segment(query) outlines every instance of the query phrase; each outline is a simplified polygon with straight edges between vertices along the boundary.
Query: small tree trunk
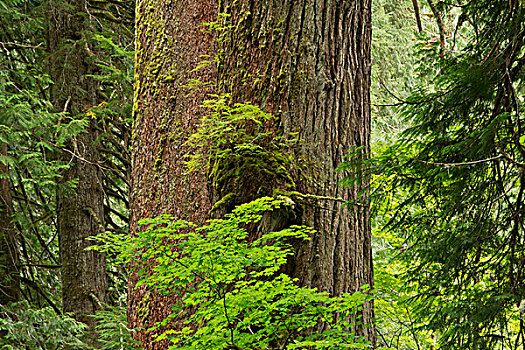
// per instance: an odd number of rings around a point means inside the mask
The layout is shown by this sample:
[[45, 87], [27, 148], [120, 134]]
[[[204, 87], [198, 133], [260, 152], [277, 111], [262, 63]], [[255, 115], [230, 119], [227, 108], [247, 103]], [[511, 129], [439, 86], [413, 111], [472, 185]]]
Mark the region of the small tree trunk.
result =
[[[9, 168], [6, 164], [0, 163], [0, 174], [3, 176], [0, 181], [0, 275], [0, 305], [5, 305], [9, 303], [19, 301], [20, 297], [19, 255], [15, 226], [12, 220], [12, 213], [11, 184], [8, 175]], [[3, 156], [7, 156], [7, 144], [1, 145], [1, 152]]]
[[[69, 152], [64, 152], [64, 160], [70, 163], [70, 167], [63, 175], [62, 182], [77, 181], [74, 189], [63, 190], [58, 196], [58, 217], [59, 247], [62, 264], [62, 291], [64, 312], [72, 312], [76, 319], [86, 323], [89, 327], [94, 327], [94, 320], [89, 317], [99, 309], [100, 302], [104, 302], [107, 288], [106, 265], [105, 255], [94, 251], [85, 251], [87, 247], [93, 244], [88, 238], [100, 233], [104, 232], [104, 221], [102, 173], [98, 165], [100, 157], [95, 143], [98, 136], [96, 119], [90, 118], [87, 129], [67, 145]], [[65, 2], [51, 2], [49, 43], [51, 55], [51, 75], [54, 81], [53, 101], [57, 110], [68, 112], [72, 117], [86, 112], [90, 108], [97, 105], [95, 80], [87, 75], [94, 73], [89, 57], [91, 53], [87, 39], [89, 34], [89, 19], [87, 15], [89, 5], [87, 0], [69, 0]], [[93, 337], [89, 342], [96, 343]]]

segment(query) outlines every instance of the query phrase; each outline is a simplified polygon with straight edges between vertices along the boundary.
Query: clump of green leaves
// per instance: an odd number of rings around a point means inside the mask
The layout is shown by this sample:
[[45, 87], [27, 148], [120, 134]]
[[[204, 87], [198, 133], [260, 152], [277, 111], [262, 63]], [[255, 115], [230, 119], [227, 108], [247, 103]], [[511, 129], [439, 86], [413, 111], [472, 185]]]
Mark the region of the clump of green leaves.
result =
[[215, 153], [214, 156], [219, 157], [231, 156], [235, 151], [241, 153], [247, 149], [260, 147], [260, 141], [272, 136], [272, 132], [264, 129], [267, 122], [276, 118], [272, 115], [263, 111], [257, 106], [245, 103], [231, 103], [230, 96], [226, 94], [224, 95], [212, 95], [210, 99], [203, 102], [202, 107], [206, 108], [209, 112], [202, 120], [200, 126], [195, 133], [191, 135], [189, 139], [186, 143], [194, 152], [188, 155], [189, 160], [186, 164], [189, 170], [195, 170], [201, 165], [206, 163], [208, 156], [211, 152]]
[[21, 349], [33, 349], [52, 350], [69, 346], [80, 348], [85, 348], [86, 345], [81, 340], [86, 325], [73, 319], [67, 315], [57, 315], [53, 309], [49, 307], [39, 309], [31, 308], [27, 302], [20, 302], [6, 306], [0, 306], [0, 349], [10, 350]]
[[[268, 232], [258, 237], [252, 237], [247, 228], [262, 220], [269, 213], [290, 205], [290, 200], [264, 197], [238, 207], [222, 219], [211, 220], [203, 226], [165, 216], [141, 221], [142, 231], [135, 237], [108, 235], [98, 237], [104, 244], [92, 248], [112, 252], [123, 263], [142, 261], [138, 286], [144, 285], [158, 293], [177, 296], [172, 315], [151, 330], [158, 332], [171, 324], [170, 330], [158, 333], [157, 340], [170, 340], [174, 349], [303, 349], [309, 347], [317, 349], [366, 349], [370, 345], [352, 331], [359, 322], [356, 315], [370, 295], [359, 292], [333, 297], [323, 292], [298, 286], [295, 281], [280, 271], [293, 252], [290, 240], [307, 239], [315, 232], [310, 228], [301, 226], [292, 226], [277, 232]], [[321, 323], [328, 325], [323, 330], [309, 331]], [[176, 320], [182, 314], [186, 314], [183, 322]]]

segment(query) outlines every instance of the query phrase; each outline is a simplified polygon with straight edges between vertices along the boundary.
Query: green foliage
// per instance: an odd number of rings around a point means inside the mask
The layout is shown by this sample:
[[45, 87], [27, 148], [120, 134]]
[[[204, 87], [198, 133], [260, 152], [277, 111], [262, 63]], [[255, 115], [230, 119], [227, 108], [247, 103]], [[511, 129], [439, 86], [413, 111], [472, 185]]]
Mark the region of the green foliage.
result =
[[406, 124], [400, 114], [400, 99], [406, 98], [417, 84], [416, 70], [419, 64], [419, 60], [414, 54], [414, 48], [418, 37], [416, 23], [411, 0], [378, 0], [372, 2], [372, 19], [373, 25], [372, 36], [372, 66], [371, 89], [372, 111], [372, 133], [371, 138], [372, 142], [391, 142], [396, 139], [396, 135], [404, 129]]
[[101, 29], [93, 34], [93, 44], [96, 48], [97, 56], [96, 55], [97, 74], [92, 77], [99, 82], [99, 94], [103, 101], [98, 105], [91, 108], [86, 114], [97, 119], [98, 124], [102, 131], [97, 141], [99, 146], [102, 170], [104, 170], [103, 185], [105, 189], [106, 198], [105, 222], [108, 229], [121, 232], [129, 232], [129, 200], [128, 195], [129, 183], [128, 179], [131, 167], [131, 133], [134, 61], [133, 37], [123, 29], [110, 27]]
[[382, 230], [384, 223], [376, 221], [372, 229], [374, 237], [374, 285], [375, 295], [376, 325], [380, 342], [389, 348], [396, 349], [430, 349], [437, 344], [432, 332], [423, 328], [424, 321], [417, 319], [415, 309], [417, 305], [414, 300], [417, 296], [417, 290], [407, 289], [405, 285], [407, 271], [410, 267], [410, 263], [399, 258], [404, 248], [404, 239], [396, 234], [396, 232]]
[[78, 347], [85, 347], [85, 345], [81, 340], [86, 325], [73, 319], [67, 315], [58, 315], [49, 307], [39, 309], [35, 309], [29, 306], [28, 302], [21, 302], [8, 306], [0, 306], [0, 335], [0, 349], [10, 350], [23, 349], [30, 349], [53, 350], [69, 346]]
[[127, 327], [126, 307], [124, 302], [124, 306], [106, 306], [104, 309], [97, 311], [93, 317], [97, 322], [95, 327], [98, 337], [98, 345], [97, 349], [104, 350], [131, 350], [139, 348], [139, 342], [133, 340], [132, 335], [133, 331]]
[[[55, 214], [57, 192], [69, 190], [75, 182], [65, 182], [59, 185], [60, 176], [68, 167], [68, 162], [59, 157], [65, 144], [85, 129], [86, 121], [82, 118], [73, 118], [62, 113], [57, 113], [50, 102], [49, 92], [53, 83], [46, 73], [45, 16], [47, 12], [46, 1], [9, 1], [0, 3], [0, 88], [0, 146], [6, 147], [5, 154], [0, 155], [0, 163], [7, 166], [6, 171], [0, 175], [9, 184], [12, 203], [7, 203], [11, 208], [16, 231], [17, 247], [16, 251], [20, 256], [20, 271], [23, 294], [34, 305], [41, 305], [45, 302], [58, 310], [60, 285], [59, 276], [56, 272], [59, 265]], [[46, 266], [45, 270], [35, 267]]]
[[[367, 343], [353, 333], [353, 328], [359, 321], [356, 315], [369, 295], [358, 292], [335, 297], [312, 289], [297, 286], [294, 280], [280, 272], [293, 251], [290, 241], [305, 239], [315, 233], [309, 227], [293, 226], [277, 232], [268, 232], [259, 237], [252, 237], [248, 232], [248, 228], [261, 221], [265, 215], [289, 205], [289, 200], [264, 197], [238, 207], [223, 219], [212, 220], [200, 227], [192, 223], [166, 216], [141, 221], [142, 231], [135, 237], [112, 235], [102, 235], [97, 238], [105, 244], [91, 247], [115, 254], [123, 264], [141, 261], [140, 278], [138, 285], [146, 285], [149, 289], [161, 294], [174, 296], [177, 301], [170, 316], [150, 331], [160, 332], [158, 340], [167, 339], [172, 342], [172, 349], [292, 349], [312, 347], [318, 349], [359, 349], [368, 348]], [[177, 327], [176, 319], [189, 310], [195, 310], [184, 320], [184, 326]], [[321, 322], [326, 322], [327, 326], [317, 331], [307, 331], [315, 328]], [[172, 320], [174, 324], [171, 330], [161, 332]]]
[[[353, 148], [344, 161], [337, 169], [347, 174], [341, 185], [348, 187], [359, 185], [362, 189], [358, 194], [355, 201], [347, 202], [346, 205], [351, 206], [367, 204], [371, 201], [373, 218], [372, 227], [374, 258], [374, 298], [378, 344], [388, 348], [408, 350], [430, 348], [435, 342], [432, 338], [432, 332], [422, 329], [423, 322], [415, 318], [415, 305], [413, 298], [417, 295], [417, 291], [407, 290], [405, 286], [406, 276], [410, 263], [399, 259], [400, 254], [404, 251], [404, 236], [396, 231], [386, 229], [391, 218], [390, 208], [403, 202], [405, 193], [399, 188], [388, 193], [382, 193], [384, 183], [390, 180], [384, 176], [378, 168], [378, 158], [388, 146], [376, 147], [374, 151], [376, 157], [368, 158], [363, 156], [363, 147]], [[371, 179], [370, 185], [363, 186], [364, 179]], [[378, 198], [380, 192], [382, 197]]]
[[189, 155], [189, 160], [187, 163], [188, 170], [192, 171], [206, 163], [207, 155], [208, 151], [214, 152], [217, 157], [227, 157], [237, 152], [241, 153], [245, 150], [259, 147], [260, 141], [266, 140], [272, 136], [272, 132], [264, 130], [266, 122], [275, 118], [273, 115], [263, 112], [256, 106], [249, 104], [241, 104], [239, 103], [231, 104], [229, 95], [213, 95], [211, 99], [203, 102], [203, 107], [211, 111], [202, 119], [201, 124], [196, 133], [192, 134], [187, 143], [194, 152]]
[[[10, 173], [0, 175], [9, 178], [16, 183], [20, 181], [29, 184], [36, 184], [43, 190], [49, 186], [55, 187], [61, 171], [68, 167], [66, 163], [56, 160], [53, 156], [66, 140], [70, 139], [83, 130], [86, 124], [85, 120], [68, 120], [58, 113], [51, 113], [49, 103], [35, 95], [33, 91], [25, 90], [20, 90], [0, 72], [0, 81], [3, 85], [0, 89], [0, 143], [9, 145], [8, 154], [0, 157], [0, 162], [10, 168]], [[18, 179], [16, 174], [24, 169], [32, 175]], [[46, 77], [41, 77], [40, 81], [47, 81]]]
[[[191, 172], [201, 168], [205, 168], [212, 190], [211, 197], [216, 197], [214, 211], [223, 205], [222, 214], [232, 209], [233, 205], [254, 200], [254, 196], [273, 195], [274, 188], [281, 187], [291, 191], [295, 188], [294, 173], [298, 167], [294, 164], [290, 150], [297, 140], [293, 139], [294, 134], [283, 136], [277, 135], [274, 129], [276, 122], [276, 117], [263, 111], [259, 107], [246, 103], [232, 103], [229, 95], [211, 95], [212, 99], [204, 101], [203, 106], [210, 111], [203, 119], [197, 131], [190, 136], [186, 144], [189, 148], [187, 166]], [[237, 193], [239, 188], [243, 189], [244, 194], [252, 195], [252, 197], [243, 197], [242, 193]]]
[[[367, 166], [375, 175], [372, 195], [382, 236], [393, 245], [391, 251], [398, 255], [396, 262], [386, 261], [393, 266], [398, 263], [405, 283], [403, 294], [410, 298], [407, 304], [416, 311], [415, 325], [422, 325], [436, 336], [442, 349], [521, 349], [525, 340], [525, 327], [518, 306], [525, 299], [523, 205], [525, 186], [523, 171], [525, 159], [521, 109], [523, 102], [523, 24], [525, 10], [519, 1], [469, 1], [459, 8], [450, 1], [440, 1], [438, 5], [439, 15], [451, 30], [445, 33], [444, 52], [438, 42], [420, 41], [418, 48], [422, 64], [418, 67], [421, 84], [407, 100], [404, 109], [406, 123], [410, 126], [392, 146], [383, 148]], [[390, 277], [385, 283], [396, 284]]]
[[[81, 33], [86, 47], [90, 49], [92, 64], [97, 66], [94, 77], [97, 81], [97, 98], [104, 102], [97, 106], [90, 106], [77, 116], [58, 111], [66, 110], [65, 106], [53, 106], [51, 93], [54, 84], [49, 77], [50, 54], [47, 49], [50, 6], [68, 6], [64, 1], [50, 2], [37, 0], [23, 1], [0, 1], [0, 146], [7, 146], [7, 154], [0, 155], [0, 163], [8, 165], [8, 170], [0, 176], [9, 180], [16, 231], [17, 246], [21, 261], [20, 268], [23, 294], [35, 307], [46, 303], [58, 310], [60, 306], [60, 286], [56, 208], [57, 195], [74, 189], [75, 181], [63, 182], [62, 176], [72, 161], [89, 158], [79, 154], [83, 148], [76, 141], [76, 136], [83, 131], [92, 117], [97, 119], [101, 137], [96, 141], [103, 158], [99, 163], [104, 172], [103, 182], [105, 197], [105, 222], [108, 228], [123, 232], [127, 231], [128, 212], [127, 183], [130, 160], [129, 151], [133, 66], [133, 33], [124, 26], [133, 22], [133, 7], [131, 2], [106, 3], [103, 8], [97, 8], [102, 2], [90, 2], [91, 33]], [[118, 15], [119, 20], [109, 20], [111, 13]]]
[[[381, 153], [386, 144], [390, 144], [396, 141], [403, 130], [410, 125], [402, 116], [402, 102], [423, 78], [416, 75], [419, 67], [426, 63], [415, 54], [418, 43], [427, 41], [426, 34], [432, 27], [432, 20], [425, 16], [421, 16], [423, 32], [417, 33], [416, 18], [411, 0], [378, 0], [372, 2], [372, 75], [371, 79], [372, 121], [371, 141], [373, 154]], [[396, 349], [429, 349], [434, 342], [430, 338], [430, 332], [421, 330], [422, 323], [415, 319], [414, 304], [411, 299], [417, 292], [407, 292], [404, 288], [404, 279], [408, 265], [404, 262], [396, 259], [403, 248], [404, 239], [394, 232], [385, 232], [383, 228], [389, 219], [383, 210], [379, 213], [379, 201], [373, 201], [372, 208], [375, 214], [372, 223], [372, 237], [374, 264], [374, 281], [376, 325], [378, 344]], [[372, 178], [372, 188], [364, 188], [356, 202], [366, 203], [370, 200], [367, 196], [370, 191], [374, 192], [383, 179], [373, 175], [371, 171], [375, 168], [375, 162], [363, 161], [362, 150], [352, 150], [341, 168], [349, 174], [342, 184], [350, 187], [362, 182], [363, 177]], [[386, 195], [390, 202], [399, 200], [397, 192]], [[424, 8], [426, 1], [418, 1], [422, 15], [429, 10]]]

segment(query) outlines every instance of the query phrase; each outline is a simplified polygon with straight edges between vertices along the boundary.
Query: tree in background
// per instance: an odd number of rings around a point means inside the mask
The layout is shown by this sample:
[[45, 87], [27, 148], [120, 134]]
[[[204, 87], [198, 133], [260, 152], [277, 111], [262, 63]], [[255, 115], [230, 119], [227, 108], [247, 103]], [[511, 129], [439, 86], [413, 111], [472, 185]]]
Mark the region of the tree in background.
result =
[[[64, 312], [73, 312], [76, 318], [93, 327], [93, 319], [88, 317], [96, 312], [105, 301], [107, 292], [106, 259], [104, 254], [84, 250], [92, 243], [87, 239], [105, 230], [104, 217], [104, 195], [102, 185], [102, 172], [100, 168], [100, 154], [95, 144], [99, 134], [96, 118], [89, 118], [85, 130], [70, 141], [66, 146], [65, 161], [69, 161], [70, 165], [63, 175], [62, 181], [75, 183], [74, 189], [65, 190], [58, 195], [57, 216], [61, 264], [62, 296], [62, 303]], [[51, 74], [54, 84], [52, 92], [52, 101], [57, 111], [62, 111], [73, 117], [85, 113], [100, 103], [96, 92], [98, 83], [91, 76], [95, 68], [90, 60], [91, 48], [88, 41], [89, 25], [86, 11], [89, 5], [87, 0], [52, 3], [50, 9], [50, 29], [49, 44], [52, 55], [50, 60]]]
[[[12, 255], [8, 261], [17, 262], [16, 266], [22, 286], [21, 291], [23, 298], [40, 307], [44, 302], [58, 310], [57, 304], [59, 300], [52, 295], [58, 286], [59, 278], [55, 272], [58, 267], [58, 258], [53, 247], [53, 234], [50, 228], [54, 226], [54, 199], [58, 174], [65, 167], [56, 158], [56, 146], [80, 131], [83, 123], [79, 121], [58, 123], [59, 114], [52, 114], [48, 98], [49, 79], [45, 76], [42, 63], [45, 56], [44, 34], [42, 28], [43, 18], [42, 3], [34, 2], [27, 8], [22, 0], [8, 3], [0, 3], [1, 18], [0, 22], [1, 32], [0, 78], [1, 84], [0, 94], [1, 114], [0, 138], [4, 145], [2, 157], [2, 174], [4, 205], [2, 229], [11, 230], [11, 238], [8, 249], [2, 249], [2, 253]], [[17, 23], [16, 27], [11, 23]]]
[[[370, 116], [369, 96], [370, 74], [370, 1], [307, 2], [303, 1], [221, 2], [219, 9], [214, 1], [167, 2], [141, 1], [137, 9], [137, 65], [135, 87], [133, 145], [134, 157], [131, 230], [136, 233], [138, 219], [167, 213], [201, 223], [213, 215], [219, 215], [239, 204], [264, 195], [282, 195], [295, 203], [295, 209], [266, 218], [265, 227], [277, 228], [294, 222], [312, 225], [317, 231], [309, 245], [297, 245], [297, 256], [286, 268], [305, 285], [335, 294], [356, 290], [365, 284], [373, 285], [368, 206], [362, 204], [346, 208], [341, 204], [355, 199], [367, 180], [352, 188], [341, 189], [337, 183], [344, 176], [334, 171], [351, 147], [369, 148]], [[132, 326], [149, 327], [168, 316], [170, 300], [141, 289], [131, 289], [129, 308]], [[196, 134], [206, 159], [197, 170], [189, 173], [183, 161], [193, 143], [186, 141]], [[250, 118], [248, 101], [259, 106], [274, 117]], [[363, 312], [363, 323], [369, 326], [373, 315], [373, 304], [367, 303]], [[360, 327], [359, 333], [374, 341], [374, 327]], [[150, 348], [159, 348], [163, 344], [152, 344], [148, 335], [143, 332], [139, 338]], [[207, 105], [208, 109], [199, 107], [209, 91], [217, 94]], [[200, 27], [207, 21], [213, 33], [203, 33]], [[205, 65], [203, 55], [207, 55], [211, 64]], [[130, 284], [132, 288], [138, 279], [136, 275]], [[201, 62], [205, 68], [194, 70]]]
[[[99, 189], [103, 186], [105, 212], [102, 220], [111, 230], [127, 231], [127, 184], [129, 180], [129, 156], [127, 152], [131, 121], [132, 49], [133, 2], [120, 2], [116, 4], [91, 3], [87, 6], [77, 7], [73, 16], [71, 4], [57, 2], [36, 1], [0, 1], [0, 106], [0, 140], [9, 147], [2, 153], [2, 182], [9, 191], [2, 193], [7, 199], [9, 213], [2, 209], [2, 229], [12, 229], [8, 249], [2, 249], [2, 257], [16, 269], [21, 282], [21, 299], [28, 300], [30, 307], [45, 309], [48, 304], [57, 314], [61, 313], [60, 259], [58, 250], [57, 193], [69, 195], [76, 193], [75, 184], [80, 180], [72, 174], [87, 164], [97, 171], [98, 177], [90, 180], [87, 172], [81, 172], [83, 179]], [[75, 77], [82, 81], [91, 81], [91, 92], [101, 104], [96, 105], [77, 103], [74, 97], [84, 96], [87, 87], [75, 84]], [[116, 303], [123, 292], [118, 290], [125, 282], [115, 269], [111, 271], [113, 293], [107, 301]], [[63, 19], [66, 26], [70, 25], [79, 30], [70, 39], [56, 34], [56, 27]], [[82, 47], [74, 53], [84, 57], [75, 61], [81, 68], [68, 66], [62, 59], [75, 47]], [[87, 288], [83, 295], [89, 294], [92, 282], [83, 283], [80, 275], [75, 275], [73, 286], [82, 284]], [[83, 147], [89, 148], [100, 156], [96, 162], [83, 152]], [[70, 264], [74, 266], [84, 256], [80, 252], [69, 257]], [[73, 219], [89, 216], [94, 212], [87, 205], [80, 208], [83, 214]], [[62, 200], [62, 214], [72, 209], [64, 198]], [[57, 79], [57, 85], [48, 77], [52, 67]], [[86, 124], [90, 124], [91, 138], [84, 132]], [[95, 223], [97, 234], [106, 229]], [[97, 277], [107, 281], [102, 269]], [[49, 35], [48, 30], [54, 26], [56, 35]], [[51, 99], [62, 106], [53, 109]], [[50, 7], [61, 13], [53, 17]], [[92, 193], [90, 188], [81, 193], [87, 196]], [[64, 305], [64, 309], [73, 311], [71, 306]], [[66, 290], [64, 295], [75, 297]], [[68, 21], [74, 17], [78, 22]], [[85, 241], [84, 246], [93, 244]]]
[[[404, 101], [419, 84], [427, 83], [428, 78], [419, 76], [417, 72], [421, 62], [417, 54], [417, 46], [435, 37], [435, 21], [428, 15], [431, 13], [425, 1], [399, 0], [379, 0], [373, 2], [372, 79], [371, 97], [372, 101], [372, 155], [380, 154], [385, 147], [397, 141], [401, 132], [411, 125], [403, 116]], [[383, 214], [377, 203], [373, 203], [372, 233], [373, 237], [376, 321], [379, 345], [397, 349], [424, 349], [431, 348], [434, 342], [431, 332], [422, 329], [422, 322], [416, 318], [413, 298], [418, 292], [405, 289], [405, 274], [410, 263], [399, 259], [399, 254], [402, 250], [403, 236], [401, 232], [385, 231], [384, 227], [389, 222], [389, 216]], [[387, 197], [392, 203], [400, 199], [392, 195]], [[381, 185], [382, 179], [375, 179], [373, 186]]]
[[[129, 111], [131, 91], [129, 87], [129, 69], [126, 65], [128, 53], [118, 46], [129, 41], [130, 33], [128, 27], [133, 18], [125, 2], [114, 5], [84, 1], [70, 1], [65, 3], [53, 3], [50, 8], [50, 63], [53, 82], [52, 99], [56, 108], [75, 118], [80, 115], [87, 120], [86, 129], [71, 140], [64, 148], [64, 158], [70, 165], [62, 175], [61, 181], [75, 183], [74, 188], [59, 193], [57, 218], [62, 268], [63, 311], [74, 313], [77, 319], [93, 327], [95, 321], [91, 316], [107, 301], [108, 278], [106, 272], [106, 256], [97, 252], [84, 250], [93, 243], [88, 238], [106, 230], [106, 218], [110, 221], [113, 229], [125, 229], [129, 161], [126, 144], [129, 140], [129, 117], [123, 113]], [[114, 223], [115, 214], [121, 225]], [[109, 60], [102, 59], [108, 51]]]
[[[421, 33], [417, 32], [413, 1], [409, 0], [379, 0], [372, 3], [373, 8], [372, 75], [371, 95], [372, 103], [372, 144], [390, 143], [396, 140], [396, 136], [408, 126], [401, 115], [402, 99], [406, 98], [415, 87], [418, 82], [417, 74], [418, 60], [415, 47]], [[432, 23], [425, 19], [422, 23], [425, 32], [431, 28]]]
[[397, 247], [409, 267], [405, 276], [417, 306], [418, 321], [434, 331], [443, 349], [522, 349], [525, 337], [523, 314], [525, 291], [523, 274], [525, 270], [523, 215], [523, 137], [521, 112], [523, 84], [524, 7], [517, 1], [492, 1], [476, 0], [457, 7], [451, 1], [427, 2], [436, 23], [433, 36], [429, 36], [419, 44], [421, 61], [418, 69], [424, 82], [406, 102], [405, 112], [410, 126], [400, 140], [377, 156], [376, 170], [381, 174], [378, 194], [384, 197], [382, 209], [387, 227], [402, 239]]
[[[20, 290], [19, 253], [17, 244], [15, 227], [12, 221], [13, 211], [13, 205], [11, 195], [11, 183], [9, 178], [6, 176], [0, 180], [0, 272], [2, 276], [0, 283], [0, 304], [5, 305], [11, 302], [15, 302], [20, 300]], [[0, 174], [8, 174], [8, 166], [5, 164], [0, 164]], [[7, 144], [2, 144], [2, 156], [7, 157]]]

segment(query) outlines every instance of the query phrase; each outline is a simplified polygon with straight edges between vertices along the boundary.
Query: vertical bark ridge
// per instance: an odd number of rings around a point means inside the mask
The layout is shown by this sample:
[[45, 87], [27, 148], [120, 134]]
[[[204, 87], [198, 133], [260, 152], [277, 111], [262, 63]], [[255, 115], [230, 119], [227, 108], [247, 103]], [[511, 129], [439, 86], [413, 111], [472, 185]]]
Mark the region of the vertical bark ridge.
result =
[[[224, 45], [225, 61], [219, 78], [223, 91], [232, 93], [236, 102], [251, 101], [279, 117], [281, 132], [285, 135], [292, 131], [298, 131], [301, 142], [295, 153], [297, 160], [308, 159], [308, 166], [300, 169], [303, 176], [296, 189], [300, 192], [349, 200], [356, 199], [360, 188], [341, 188], [338, 184], [343, 175], [334, 171], [351, 148], [361, 146], [369, 152], [370, 113], [369, 98], [370, 70], [370, 1], [315, 0], [250, 2], [246, 1], [225, 1], [223, 9], [231, 15], [231, 20], [236, 29]], [[298, 246], [293, 273], [304, 285], [321, 289], [334, 294], [357, 290], [364, 284], [373, 285], [369, 215], [367, 207], [344, 208], [339, 201], [303, 203], [301, 223], [313, 226], [318, 232], [307, 246]], [[374, 312], [371, 304], [364, 311], [364, 322], [370, 324]], [[359, 329], [372, 341], [375, 337], [373, 329]], [[247, 43], [240, 47], [239, 42]]]
[[[363, 146], [367, 151], [370, 119], [369, 93], [370, 75], [370, 0], [268, 0], [262, 1], [224, 0], [219, 2], [219, 11], [228, 14], [235, 29], [228, 33], [217, 49], [221, 58], [218, 75], [219, 92], [231, 93], [235, 102], [251, 102], [278, 117], [278, 131], [283, 135], [298, 131], [300, 142], [295, 146], [294, 155], [299, 174], [295, 190], [304, 193], [352, 200], [356, 198], [359, 188], [342, 188], [337, 185], [344, 175], [334, 172], [352, 146]], [[213, 79], [216, 73], [211, 70], [188, 73], [199, 61], [199, 56], [213, 50], [213, 37], [194, 29], [201, 23], [215, 20], [218, 6], [213, 0], [187, 0], [140, 0], [137, 7], [137, 44], [133, 142], [134, 154], [131, 227], [135, 230], [138, 218], [155, 216], [166, 212], [201, 223], [208, 217], [211, 206], [228, 193], [217, 193], [204, 172], [191, 175], [185, 174], [181, 160], [186, 150], [182, 145], [190, 132], [195, 130], [204, 112], [198, 108], [205, 92], [187, 98], [185, 90], [180, 88], [190, 78]], [[340, 201], [304, 201], [298, 211], [300, 223], [314, 227], [319, 231], [308, 244], [298, 246], [291, 273], [304, 285], [337, 294], [357, 290], [364, 284], [372, 285], [371, 246], [368, 208], [364, 207], [344, 208]], [[134, 290], [135, 275], [131, 282], [129, 307], [132, 326], [148, 327], [167, 316], [170, 301], [148, 293], [142, 289]], [[249, 185], [238, 199], [244, 201], [273, 193], [256, 193]], [[142, 333], [139, 337], [149, 349], [162, 348], [160, 344], [151, 344], [149, 335]], [[373, 305], [366, 305], [363, 321], [369, 325], [373, 314]], [[374, 342], [374, 330], [359, 328], [358, 332]]]

